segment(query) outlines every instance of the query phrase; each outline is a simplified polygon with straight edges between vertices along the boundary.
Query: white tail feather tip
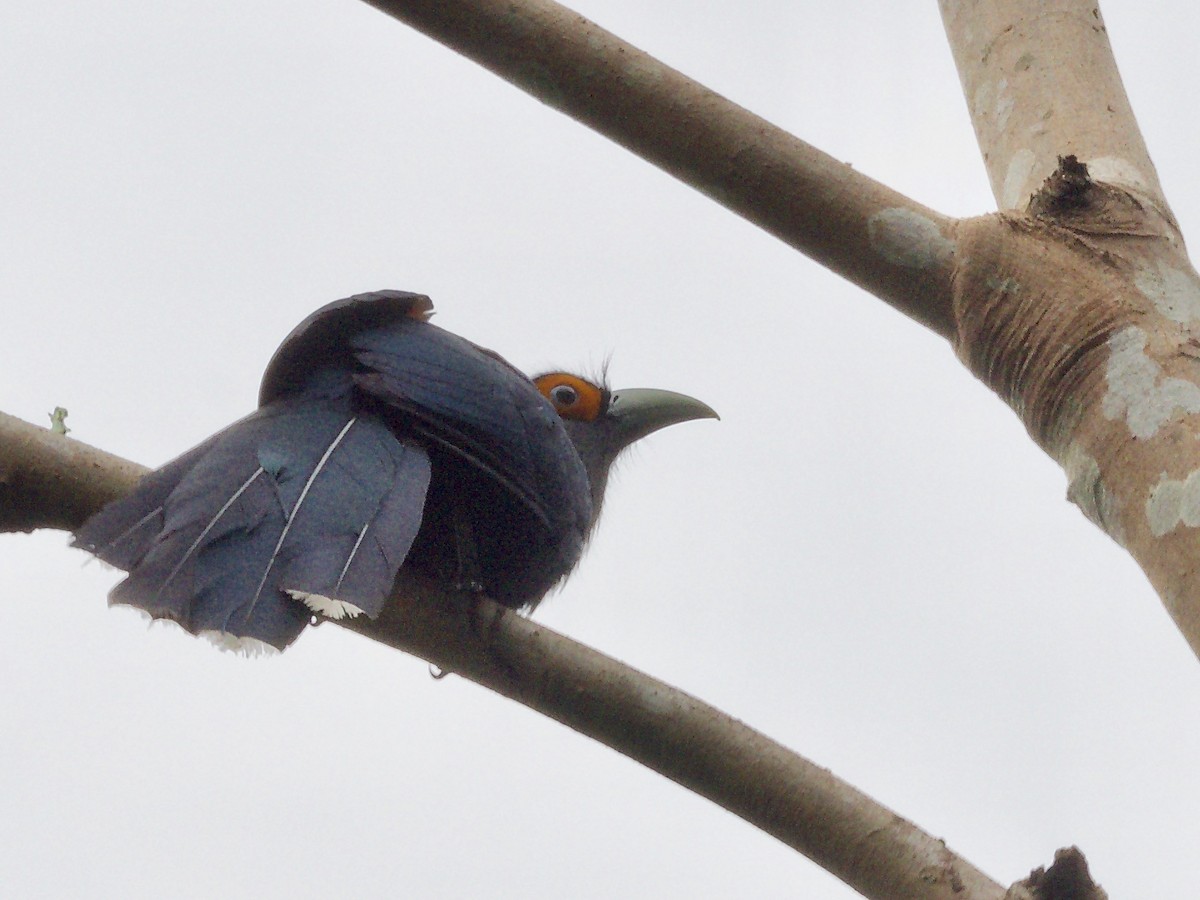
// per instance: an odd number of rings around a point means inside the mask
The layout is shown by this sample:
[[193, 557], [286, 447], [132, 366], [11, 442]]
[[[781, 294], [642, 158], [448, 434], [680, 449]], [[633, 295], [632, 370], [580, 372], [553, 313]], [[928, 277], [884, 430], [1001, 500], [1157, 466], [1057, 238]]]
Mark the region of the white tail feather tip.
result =
[[362, 614], [364, 610], [346, 601], [333, 599], [320, 594], [313, 593], [297, 590], [286, 590], [287, 594], [305, 604], [308, 609], [315, 613], [334, 620], [339, 620], [347, 617], [352, 618]]
[[199, 636], [209, 641], [221, 650], [230, 652], [250, 658], [251, 657], [277, 655], [280, 651], [273, 646], [261, 640], [249, 637], [239, 637], [227, 632], [215, 630], [204, 630], [199, 632]]

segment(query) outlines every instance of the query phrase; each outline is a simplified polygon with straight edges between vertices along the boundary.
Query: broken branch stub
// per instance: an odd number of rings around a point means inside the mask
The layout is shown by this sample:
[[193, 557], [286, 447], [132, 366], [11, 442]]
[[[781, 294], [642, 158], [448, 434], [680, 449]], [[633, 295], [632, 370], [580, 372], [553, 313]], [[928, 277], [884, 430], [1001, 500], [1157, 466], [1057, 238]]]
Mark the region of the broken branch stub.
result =
[[1196, 654], [1200, 653], [1200, 440], [1200, 280], [1185, 255], [1175, 224], [1153, 205], [1117, 186], [1093, 181], [1085, 164], [1067, 156], [1030, 201], [1026, 216], [996, 214], [963, 221], [958, 233], [958, 268], [955, 279], [956, 351], [967, 366], [1015, 409], [1033, 438], [1066, 469], [1069, 499], [1138, 560]]

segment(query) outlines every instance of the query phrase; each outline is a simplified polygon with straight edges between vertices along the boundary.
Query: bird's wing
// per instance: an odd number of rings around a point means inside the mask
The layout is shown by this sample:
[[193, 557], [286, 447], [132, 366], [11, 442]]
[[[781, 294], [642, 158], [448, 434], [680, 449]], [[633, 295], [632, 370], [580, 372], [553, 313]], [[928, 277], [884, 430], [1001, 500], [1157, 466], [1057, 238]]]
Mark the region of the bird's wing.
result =
[[351, 339], [354, 356], [363, 370], [353, 377], [361, 391], [404, 416], [409, 426], [498, 479], [551, 529], [563, 526], [563, 513], [586, 521], [590, 516], [590, 496], [583, 466], [557, 414], [527, 377], [493, 353], [434, 326], [414, 321], [403, 321], [355, 335]]
[[259, 407], [290, 394], [309, 393], [310, 375], [317, 367], [332, 366], [347, 372], [352, 364], [349, 343], [353, 335], [399, 321], [424, 322], [432, 313], [432, 301], [425, 295], [395, 290], [381, 290], [346, 297], [325, 305], [308, 316], [290, 332], [273, 355], [264, 372], [260, 387]]

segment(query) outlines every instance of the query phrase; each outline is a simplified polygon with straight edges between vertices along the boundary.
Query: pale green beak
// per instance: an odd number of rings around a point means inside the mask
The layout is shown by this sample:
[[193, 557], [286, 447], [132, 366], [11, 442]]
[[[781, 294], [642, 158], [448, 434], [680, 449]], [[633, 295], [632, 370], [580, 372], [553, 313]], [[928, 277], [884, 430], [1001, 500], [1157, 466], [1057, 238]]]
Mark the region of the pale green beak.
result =
[[614, 425], [620, 444], [627, 445], [665, 427], [687, 421], [705, 418], [719, 419], [719, 415], [705, 403], [684, 394], [659, 389], [624, 389], [612, 392], [607, 412], [607, 416]]

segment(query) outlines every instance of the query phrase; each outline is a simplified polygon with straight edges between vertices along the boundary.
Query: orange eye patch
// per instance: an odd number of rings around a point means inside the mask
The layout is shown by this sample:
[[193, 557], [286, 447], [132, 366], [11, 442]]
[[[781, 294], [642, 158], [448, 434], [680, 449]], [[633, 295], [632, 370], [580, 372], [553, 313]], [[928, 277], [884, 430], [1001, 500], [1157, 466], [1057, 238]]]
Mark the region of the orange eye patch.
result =
[[534, 382], [538, 389], [553, 405], [561, 417], [580, 421], [595, 421], [601, 414], [606, 402], [606, 391], [599, 387], [579, 377], [564, 373], [552, 373], [537, 377]]

